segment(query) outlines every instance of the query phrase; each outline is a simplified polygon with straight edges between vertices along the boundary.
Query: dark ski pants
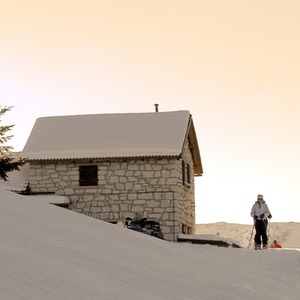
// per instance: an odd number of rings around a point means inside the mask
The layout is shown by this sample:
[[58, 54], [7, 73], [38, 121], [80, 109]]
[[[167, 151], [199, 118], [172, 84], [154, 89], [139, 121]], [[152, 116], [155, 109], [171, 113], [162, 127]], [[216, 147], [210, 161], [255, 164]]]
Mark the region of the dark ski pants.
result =
[[267, 245], [268, 243], [267, 229], [268, 221], [266, 220], [256, 220], [255, 224], [255, 228], [256, 232], [254, 239], [255, 243], [256, 244], [260, 245], [262, 240], [263, 245]]

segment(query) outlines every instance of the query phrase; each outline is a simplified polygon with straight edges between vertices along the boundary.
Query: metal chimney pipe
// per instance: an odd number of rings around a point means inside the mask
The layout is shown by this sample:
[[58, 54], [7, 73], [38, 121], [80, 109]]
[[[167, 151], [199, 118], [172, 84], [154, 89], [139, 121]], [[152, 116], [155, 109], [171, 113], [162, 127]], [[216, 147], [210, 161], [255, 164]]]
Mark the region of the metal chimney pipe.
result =
[[155, 108], [155, 112], [158, 112], [158, 108], [159, 104], [154, 104]]

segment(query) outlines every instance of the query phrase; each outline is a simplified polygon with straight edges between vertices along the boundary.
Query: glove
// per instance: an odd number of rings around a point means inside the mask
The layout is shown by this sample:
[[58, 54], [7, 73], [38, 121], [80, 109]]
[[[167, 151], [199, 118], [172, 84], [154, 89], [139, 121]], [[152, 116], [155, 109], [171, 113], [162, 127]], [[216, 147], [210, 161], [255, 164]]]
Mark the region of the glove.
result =
[[270, 213], [268, 217], [270, 220], [272, 217], [272, 215]]
[[266, 216], [263, 214], [261, 214], [260, 217], [262, 219]]
[[253, 218], [255, 219], [253, 220], [257, 220], [258, 218], [259, 217], [255, 215]]

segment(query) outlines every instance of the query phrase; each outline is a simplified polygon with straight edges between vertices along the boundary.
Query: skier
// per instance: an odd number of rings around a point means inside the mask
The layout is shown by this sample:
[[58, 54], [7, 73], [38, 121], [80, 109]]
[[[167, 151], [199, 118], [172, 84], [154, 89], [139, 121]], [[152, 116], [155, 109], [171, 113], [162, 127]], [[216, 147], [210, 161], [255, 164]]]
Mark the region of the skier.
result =
[[267, 249], [268, 247], [268, 238], [267, 234], [268, 218], [271, 220], [272, 216], [268, 207], [266, 203], [263, 198], [263, 195], [259, 194], [257, 197], [257, 200], [253, 206], [252, 205], [251, 213], [250, 213], [254, 220], [255, 229], [256, 233], [254, 239], [255, 245], [255, 249], [261, 249], [261, 241], [263, 244], [263, 249]]
[[281, 248], [283, 247], [279, 244], [278, 244], [277, 240], [274, 240], [271, 246], [271, 248]]

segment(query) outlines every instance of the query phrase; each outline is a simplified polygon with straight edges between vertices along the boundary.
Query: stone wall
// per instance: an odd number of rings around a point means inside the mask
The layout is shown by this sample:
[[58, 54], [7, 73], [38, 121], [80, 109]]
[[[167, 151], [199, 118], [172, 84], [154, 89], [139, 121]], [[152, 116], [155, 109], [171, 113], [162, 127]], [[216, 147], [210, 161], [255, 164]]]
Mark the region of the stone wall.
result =
[[195, 191], [194, 182], [193, 163], [193, 159], [187, 143], [183, 152], [183, 161], [190, 166], [190, 183], [185, 182], [178, 190], [179, 196], [179, 200], [180, 202], [178, 206], [181, 208], [179, 216], [179, 223], [187, 227], [186, 232], [179, 232], [182, 233], [195, 234]]
[[[69, 196], [71, 210], [110, 222], [125, 221], [126, 217], [144, 217], [161, 222], [162, 230], [167, 240], [177, 240], [177, 234], [182, 232], [182, 224], [193, 228], [195, 219], [194, 196], [194, 179], [192, 171], [192, 182], [190, 186], [184, 186], [182, 182], [182, 166], [181, 159], [156, 159], [152, 159], [122, 161], [118, 160], [110, 161], [94, 160], [42, 162], [30, 162], [30, 187], [33, 192], [54, 192], [59, 195]], [[98, 165], [98, 186], [79, 186], [79, 166], [89, 164]], [[190, 162], [192, 156], [188, 154], [183, 158]]]

